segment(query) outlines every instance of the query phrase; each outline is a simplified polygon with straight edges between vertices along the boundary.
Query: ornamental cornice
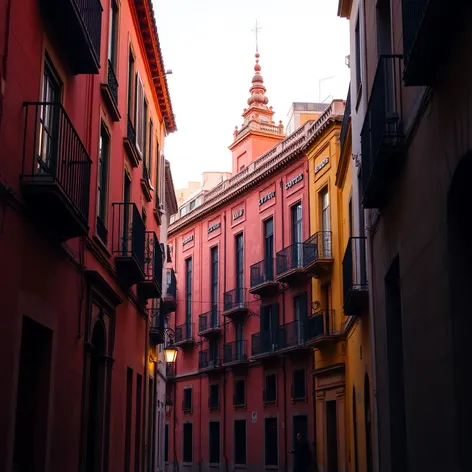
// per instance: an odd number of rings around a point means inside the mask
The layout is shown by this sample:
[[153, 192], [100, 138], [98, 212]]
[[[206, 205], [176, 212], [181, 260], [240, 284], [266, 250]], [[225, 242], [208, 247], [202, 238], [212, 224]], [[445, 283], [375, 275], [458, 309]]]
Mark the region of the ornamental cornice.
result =
[[323, 131], [333, 124], [342, 121], [344, 104], [343, 100], [334, 100], [331, 104], [316, 121], [310, 121], [283, 140], [233, 177], [214, 188], [206, 194], [204, 203], [173, 223], [168, 230], [169, 236], [197, 221], [216, 209], [224, 205], [229, 201], [235, 199], [241, 194], [284, 167], [297, 160], [300, 156]]

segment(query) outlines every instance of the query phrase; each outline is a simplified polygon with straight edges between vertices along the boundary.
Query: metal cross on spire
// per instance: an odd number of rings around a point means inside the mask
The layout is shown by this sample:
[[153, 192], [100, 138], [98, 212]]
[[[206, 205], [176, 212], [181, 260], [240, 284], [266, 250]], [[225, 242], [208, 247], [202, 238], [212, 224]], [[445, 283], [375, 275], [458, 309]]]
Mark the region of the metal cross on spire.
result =
[[258, 38], [259, 32], [261, 28], [259, 24], [257, 19], [256, 18], [255, 28], [251, 30], [255, 33], [256, 48], [256, 52], [258, 52]]

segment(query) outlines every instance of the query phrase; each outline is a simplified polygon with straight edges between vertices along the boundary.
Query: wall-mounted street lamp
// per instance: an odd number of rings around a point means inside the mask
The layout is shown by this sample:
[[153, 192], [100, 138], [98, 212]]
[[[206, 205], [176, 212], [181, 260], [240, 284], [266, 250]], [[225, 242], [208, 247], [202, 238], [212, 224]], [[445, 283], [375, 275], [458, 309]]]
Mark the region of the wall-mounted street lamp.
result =
[[[173, 73], [172, 69], [167, 69], [164, 73], [165, 76], [170, 75], [174, 74]], [[156, 80], [162, 77], [160, 76], [152, 76], [153, 79]]]
[[174, 347], [175, 331], [171, 328], [166, 328], [164, 332], [164, 336], [167, 335], [169, 340], [169, 341], [165, 346], [164, 351], [166, 362], [171, 364], [175, 363], [177, 356], [178, 351], [176, 347]]
[[169, 395], [166, 395], [165, 406], [165, 411], [168, 416], [170, 416], [172, 410], [173, 404], [172, 400], [171, 400]]

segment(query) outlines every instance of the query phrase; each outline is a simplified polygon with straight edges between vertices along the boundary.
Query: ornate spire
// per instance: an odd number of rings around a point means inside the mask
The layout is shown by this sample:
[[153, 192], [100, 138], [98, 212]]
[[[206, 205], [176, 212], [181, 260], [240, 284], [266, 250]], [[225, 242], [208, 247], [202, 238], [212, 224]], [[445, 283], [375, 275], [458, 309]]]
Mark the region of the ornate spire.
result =
[[260, 74], [261, 68], [259, 61], [260, 54], [257, 51], [255, 55], [256, 61], [254, 68], [255, 74], [252, 79], [252, 85], [249, 91], [250, 91], [251, 95], [247, 102], [249, 106], [259, 106], [266, 107], [268, 103], [268, 97], [265, 96], [266, 89], [263, 83], [264, 81], [262, 75]]

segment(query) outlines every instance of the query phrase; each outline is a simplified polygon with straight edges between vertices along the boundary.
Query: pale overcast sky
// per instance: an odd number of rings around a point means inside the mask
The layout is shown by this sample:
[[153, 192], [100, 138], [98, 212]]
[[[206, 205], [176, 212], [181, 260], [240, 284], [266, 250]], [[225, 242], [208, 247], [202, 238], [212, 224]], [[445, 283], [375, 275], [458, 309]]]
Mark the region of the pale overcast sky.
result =
[[[337, 17], [338, 0], [153, 0], [165, 67], [174, 71], [168, 80], [178, 131], [166, 138], [165, 157], [170, 160], [176, 188], [184, 187], [189, 180], [200, 180], [203, 171], [231, 171], [231, 154], [228, 148], [233, 138], [234, 127], [242, 123], [242, 113], [247, 104], [253, 73], [255, 46], [254, 28], [256, 17], [261, 27], [259, 41], [260, 63], [270, 105], [274, 107], [276, 123], [281, 119], [286, 126], [288, 109], [293, 101], [326, 101], [330, 95], [339, 98], [346, 98], [349, 81], [349, 70], [345, 64], [345, 56], [349, 54], [349, 21]], [[321, 97], [319, 97], [319, 80], [330, 76], [336, 77], [321, 82]]]

